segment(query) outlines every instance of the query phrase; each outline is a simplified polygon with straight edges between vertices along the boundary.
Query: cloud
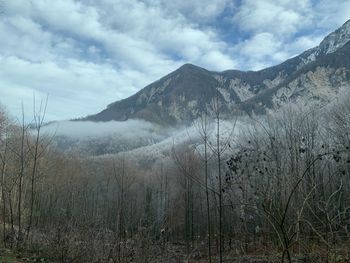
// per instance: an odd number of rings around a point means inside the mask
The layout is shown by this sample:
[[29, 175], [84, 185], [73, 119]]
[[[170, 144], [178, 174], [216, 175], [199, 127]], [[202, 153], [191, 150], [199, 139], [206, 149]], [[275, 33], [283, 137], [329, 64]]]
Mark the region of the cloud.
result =
[[326, 28], [328, 30], [333, 31], [335, 26], [340, 26], [345, 22], [350, 19], [350, 0], [339, 0], [335, 1], [325, 0], [317, 1], [317, 5], [315, 7], [315, 17], [317, 22], [315, 25], [322, 28]]
[[263, 32], [265, 33], [260, 33], [242, 43], [242, 50], [241, 48], [242, 53], [247, 55], [248, 54], [256, 58], [262, 57], [268, 55], [277, 50], [280, 48], [281, 43], [282, 42], [277, 39], [271, 33]]
[[239, 26], [241, 30], [252, 32], [254, 33], [269, 32], [275, 35], [286, 35], [288, 36], [295, 33], [301, 28], [307, 26], [311, 23], [312, 10], [311, 1], [307, 0], [298, 0], [292, 1], [284, 0], [280, 1], [266, 0], [257, 1], [251, 0], [243, 0], [238, 12], [234, 15], [233, 19]]
[[293, 1], [289, 0], [276, 1], [270, 0], [252, 1], [254, 0], [243, 0], [232, 18], [233, 23], [236, 24], [241, 34], [246, 34], [245, 38], [233, 48], [234, 52], [240, 54], [238, 64], [245, 69], [252, 69], [257, 70], [269, 66], [277, 64], [289, 58], [297, 55], [310, 48], [317, 46], [326, 35], [340, 26], [349, 18], [350, 6], [350, 1], [336, 1], [324, 0], [320, 1], [302, 0]]
[[[5, 104], [9, 100], [13, 103], [11, 107], [16, 109], [17, 113], [20, 108], [21, 100], [30, 104], [30, 108], [34, 91], [38, 97], [44, 97], [49, 94], [49, 109], [52, 109], [47, 117], [50, 119], [79, 117], [87, 114], [85, 113], [93, 113], [97, 110], [102, 110], [106, 105], [105, 103], [116, 98], [123, 98], [126, 94], [130, 95], [137, 90], [133, 88], [138, 82], [146, 85], [148, 77], [134, 73], [127, 70], [122, 70], [118, 72], [110, 65], [106, 64], [97, 64], [71, 59], [61, 66], [51, 61], [39, 62], [33, 62], [15, 57], [0, 57], [0, 86], [5, 88], [0, 88], [0, 98], [6, 98]], [[30, 120], [31, 111], [25, 113]], [[119, 87], [116, 91], [113, 87]], [[21, 91], [22, 95], [18, 92]]]
[[122, 122], [113, 121], [107, 122], [71, 121], [66, 121], [54, 122], [42, 127], [41, 133], [43, 137], [52, 138], [52, 141], [56, 148], [63, 151], [79, 153], [84, 156], [89, 155], [95, 155], [114, 154], [123, 151], [129, 150], [156, 143], [169, 137], [175, 130], [165, 129], [167, 130], [162, 129], [158, 126], [142, 120], [129, 120]]
[[[229, 0], [218, 0], [214, 1], [210, 0], [195, 0], [189, 1], [175, 0], [173, 1], [161, 0], [156, 2], [157, 4], [166, 10], [166, 12], [171, 14], [178, 13], [187, 18], [198, 23], [208, 22], [212, 21], [223, 13], [227, 9], [233, 8], [233, 2]], [[150, 4], [154, 4], [154, 0], [146, 0], [145, 2]]]
[[[42, 132], [49, 136], [55, 135], [56, 136], [65, 136], [74, 138], [97, 137], [104, 137], [114, 135], [121, 136], [127, 138], [144, 137], [148, 137], [156, 133], [159, 129], [151, 123], [145, 121], [139, 120], [129, 120], [124, 122], [120, 122], [114, 121], [100, 123], [85, 121], [65, 121], [55, 122], [43, 127]], [[134, 133], [130, 133], [130, 131], [135, 131]]]

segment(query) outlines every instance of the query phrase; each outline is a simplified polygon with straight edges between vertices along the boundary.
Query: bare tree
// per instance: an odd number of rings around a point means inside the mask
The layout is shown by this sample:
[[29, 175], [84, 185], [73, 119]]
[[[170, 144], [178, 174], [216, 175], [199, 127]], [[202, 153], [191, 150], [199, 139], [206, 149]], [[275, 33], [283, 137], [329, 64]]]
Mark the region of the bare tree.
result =
[[[28, 238], [32, 226], [33, 216], [34, 204], [36, 191], [35, 186], [39, 161], [49, 144], [49, 142], [44, 145], [44, 142], [41, 141], [41, 129], [44, 123], [47, 105], [47, 98], [44, 103], [41, 99], [40, 106], [37, 112], [36, 107], [35, 95], [33, 98], [33, 110], [35, 135], [34, 140], [33, 151], [30, 146], [28, 146], [32, 159], [32, 166], [30, 182], [31, 188], [31, 193], [29, 213], [29, 220], [28, 225], [26, 231], [26, 239]], [[29, 140], [27, 144], [30, 144]]]
[[235, 129], [237, 119], [233, 121], [232, 129], [230, 129], [229, 135], [225, 138], [221, 138], [221, 111], [222, 106], [220, 102], [219, 87], [216, 87], [216, 95], [214, 99], [211, 104], [212, 109], [214, 117], [216, 124], [216, 144], [209, 144], [210, 147], [214, 154], [216, 155], [217, 159], [218, 189], [217, 190], [219, 202], [219, 208], [218, 206], [219, 214], [219, 255], [220, 263], [224, 262], [223, 261], [224, 245], [225, 245], [223, 228], [224, 216], [224, 212], [223, 195], [224, 191], [223, 187], [222, 164], [222, 155], [230, 146], [230, 140], [232, 140], [233, 133]]
[[7, 119], [4, 112], [0, 109], [0, 137], [1, 147], [0, 151], [1, 169], [1, 190], [2, 208], [3, 238], [3, 242], [6, 248], [7, 244], [6, 239], [6, 210], [5, 189], [5, 177], [7, 161], [8, 142], [7, 135], [7, 129], [8, 124], [7, 123]]
[[211, 242], [211, 216], [210, 209], [211, 211], [210, 200], [209, 178], [208, 163], [210, 158], [208, 155], [208, 145], [209, 137], [210, 123], [208, 115], [206, 113], [202, 113], [204, 114], [200, 115], [199, 120], [196, 126], [199, 133], [202, 141], [204, 145], [204, 154], [203, 159], [204, 163], [205, 183], [206, 206], [207, 216], [207, 227], [208, 249], [208, 259], [209, 263], [213, 262], [212, 261]]
[[17, 248], [19, 248], [23, 238], [22, 237], [22, 206], [23, 182], [25, 174], [26, 165], [27, 157], [27, 150], [25, 146], [26, 133], [29, 127], [29, 125], [25, 123], [25, 119], [23, 103], [22, 105], [22, 117], [20, 137], [20, 151], [18, 155], [20, 160], [20, 169], [18, 177], [18, 185], [17, 190], [18, 194], [17, 209], [18, 225], [17, 244]]

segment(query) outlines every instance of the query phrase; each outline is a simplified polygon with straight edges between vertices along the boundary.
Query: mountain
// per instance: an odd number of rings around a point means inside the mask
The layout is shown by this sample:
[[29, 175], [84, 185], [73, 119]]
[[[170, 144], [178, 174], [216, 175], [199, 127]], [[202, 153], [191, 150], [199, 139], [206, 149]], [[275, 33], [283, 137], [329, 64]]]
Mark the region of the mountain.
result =
[[341, 27], [326, 37], [318, 46], [307, 51], [278, 65], [258, 71], [249, 71], [229, 70], [221, 72], [210, 71], [190, 64], [186, 64], [157, 81], [147, 86], [129, 98], [112, 103], [103, 111], [95, 115], [88, 116], [83, 120], [98, 121], [108, 121], [113, 120], [122, 121], [130, 119], [140, 119], [164, 125], [188, 124], [197, 117], [199, 113], [205, 111], [209, 113], [212, 111], [212, 102], [217, 99], [221, 106], [220, 111], [222, 115], [228, 117], [234, 114], [249, 113], [254, 112], [260, 114], [269, 109], [277, 108], [288, 102], [303, 101], [307, 103], [311, 100], [329, 101], [342, 89], [350, 86], [350, 19]]

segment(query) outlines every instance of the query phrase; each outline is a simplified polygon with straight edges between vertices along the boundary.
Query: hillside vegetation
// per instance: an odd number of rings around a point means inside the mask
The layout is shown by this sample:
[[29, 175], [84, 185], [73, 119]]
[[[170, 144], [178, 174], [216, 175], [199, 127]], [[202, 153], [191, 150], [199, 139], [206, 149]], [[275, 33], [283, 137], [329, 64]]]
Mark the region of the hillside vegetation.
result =
[[203, 115], [196, 122], [199, 141], [188, 140], [179, 144], [174, 143], [164, 159], [146, 163], [142, 158], [132, 160], [127, 153], [96, 158], [69, 153], [65, 154], [56, 150], [51, 138], [41, 133], [43, 122], [42, 115], [38, 111], [31, 126], [34, 132], [24, 123], [13, 123], [2, 113], [0, 128], [1, 201], [0, 206], [1, 237], [5, 247], [17, 250], [36, 251], [48, 258], [61, 262], [233, 262], [241, 260], [262, 260], [282, 262], [348, 262], [350, 254], [350, 117], [349, 95], [326, 106], [312, 106], [302, 109], [295, 105], [289, 105], [273, 114], [262, 117], [251, 117], [245, 127], [232, 127], [232, 131], [225, 136], [221, 132], [220, 108], [213, 105], [216, 114], [212, 116]]

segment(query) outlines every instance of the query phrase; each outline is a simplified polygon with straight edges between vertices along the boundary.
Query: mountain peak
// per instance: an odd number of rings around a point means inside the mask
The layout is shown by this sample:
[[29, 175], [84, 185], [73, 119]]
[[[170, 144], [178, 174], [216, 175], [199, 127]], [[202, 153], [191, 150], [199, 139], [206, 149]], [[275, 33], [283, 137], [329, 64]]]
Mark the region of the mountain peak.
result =
[[195, 67], [196, 69], [197, 66], [193, 64], [189, 63], [186, 63], [182, 65], [179, 69], [184, 68], [182, 69], [190, 68], [194, 68]]
[[322, 52], [322, 53], [327, 54], [331, 53], [344, 46], [350, 39], [350, 20], [348, 20], [339, 28], [335, 31], [330, 34], [321, 42], [319, 46]]
[[180, 72], [197, 71], [206, 71], [205, 69], [190, 63], [185, 63], [187, 64], [184, 64], [175, 71], [176, 72]]
[[346, 21], [342, 26], [343, 27], [350, 27], [350, 19]]

